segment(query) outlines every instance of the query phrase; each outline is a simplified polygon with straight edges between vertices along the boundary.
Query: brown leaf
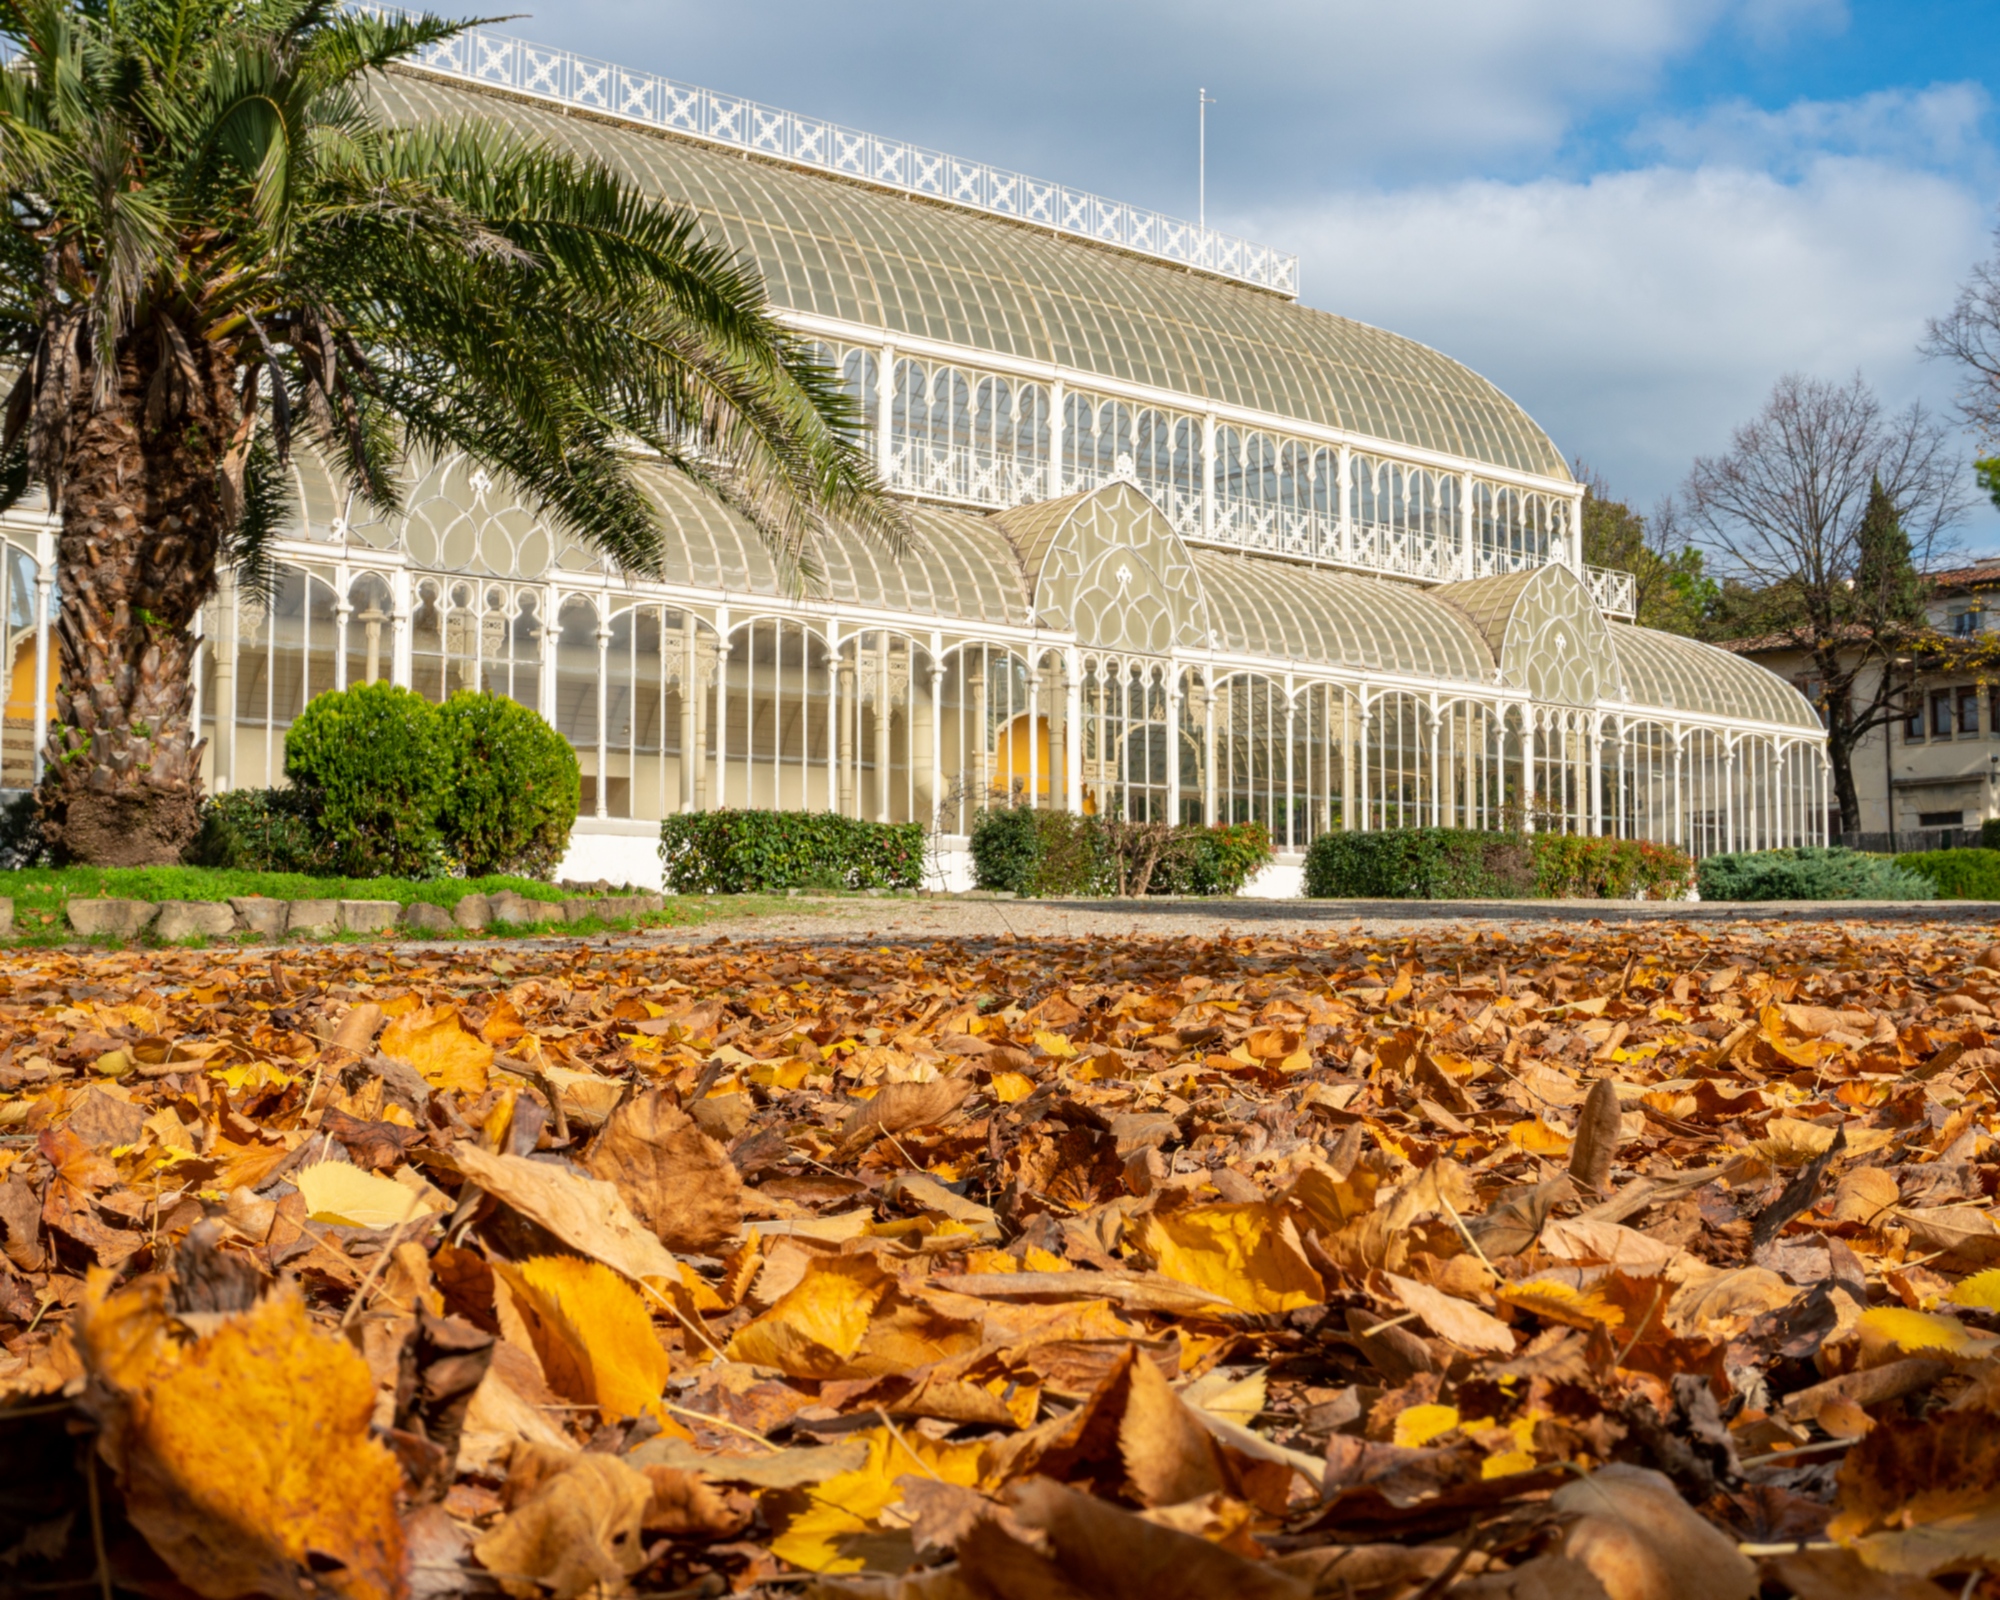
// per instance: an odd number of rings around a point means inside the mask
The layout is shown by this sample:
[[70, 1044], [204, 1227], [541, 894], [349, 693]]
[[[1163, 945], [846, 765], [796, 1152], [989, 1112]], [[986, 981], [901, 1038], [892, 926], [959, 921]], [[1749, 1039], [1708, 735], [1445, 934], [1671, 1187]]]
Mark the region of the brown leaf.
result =
[[593, 1175], [614, 1184], [640, 1220], [671, 1250], [693, 1254], [719, 1255], [738, 1234], [743, 1220], [739, 1171], [721, 1146], [701, 1131], [662, 1091], [654, 1090], [625, 1101], [610, 1115], [584, 1163]]
[[1513, 1335], [1507, 1325], [1483, 1310], [1425, 1284], [1392, 1274], [1385, 1275], [1403, 1305], [1415, 1312], [1432, 1332], [1465, 1349], [1511, 1355], [1515, 1347]]
[[600, 1180], [582, 1177], [564, 1167], [515, 1155], [493, 1155], [466, 1141], [453, 1146], [452, 1155], [468, 1179], [552, 1232], [566, 1244], [632, 1278], [662, 1278], [678, 1281], [679, 1268], [673, 1257], [633, 1215], [616, 1187]]
[[1606, 1192], [1615, 1158], [1621, 1142], [1621, 1110], [1614, 1080], [1605, 1076], [1594, 1083], [1579, 1115], [1568, 1170], [1571, 1177], [1584, 1188], [1599, 1193]]
[[1119, 1443], [1128, 1476], [1141, 1503], [1148, 1506], [1168, 1505], [1235, 1488], [1234, 1477], [1225, 1469], [1218, 1444], [1150, 1361], [1138, 1360], [1131, 1366], [1131, 1382], [1119, 1431]]
[[[593, 1592], [616, 1594], [645, 1563], [644, 1521], [654, 1502], [652, 1481], [615, 1456], [592, 1453], [558, 1453], [543, 1446], [521, 1445], [509, 1462], [509, 1514], [474, 1544], [474, 1553], [509, 1595], [528, 1600], [550, 1593], [558, 1600], [575, 1600]], [[514, 1489], [517, 1473], [526, 1491], [516, 1499]]]
[[975, 1086], [969, 1078], [945, 1078], [927, 1082], [903, 1082], [884, 1085], [873, 1097], [854, 1108], [843, 1125], [839, 1156], [850, 1155], [881, 1135], [901, 1133], [940, 1122], [958, 1108]]
[[1589, 1569], [1612, 1600], [1752, 1600], [1759, 1588], [1756, 1570], [1728, 1538], [1688, 1507], [1669, 1478], [1648, 1469], [1612, 1463], [1558, 1490], [1549, 1501], [1554, 1510], [1578, 1517], [1566, 1537], [1565, 1555]]

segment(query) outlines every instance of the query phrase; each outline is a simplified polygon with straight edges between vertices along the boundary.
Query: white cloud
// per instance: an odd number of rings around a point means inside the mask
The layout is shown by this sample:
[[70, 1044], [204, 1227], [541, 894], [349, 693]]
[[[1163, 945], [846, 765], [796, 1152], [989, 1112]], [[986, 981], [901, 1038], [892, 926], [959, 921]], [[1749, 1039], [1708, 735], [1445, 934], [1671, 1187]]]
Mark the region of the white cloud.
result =
[[1990, 171], [1994, 153], [1984, 134], [1994, 106], [1984, 86], [1973, 82], [1936, 84], [1922, 90], [1886, 89], [1839, 101], [1801, 100], [1776, 110], [1766, 110], [1739, 99], [1708, 106], [1699, 115], [1649, 118], [1640, 123], [1627, 143], [1636, 151], [1655, 154], [1676, 165], [1719, 163], [1789, 175], [1830, 154], [1869, 156], [1911, 166], [1935, 169]]
[[1629, 497], [1646, 504], [1677, 483], [1694, 455], [1725, 447], [1730, 427], [1757, 408], [1777, 375], [1792, 369], [1842, 379], [1859, 369], [1893, 401], [1947, 401], [1955, 375], [1916, 356], [1925, 318], [1946, 309], [1969, 265], [1986, 247], [1987, 218], [1978, 195], [1954, 179], [1875, 161], [1836, 157], [1815, 160], [1795, 184], [1736, 167], [1648, 168], [1578, 181], [1472, 182], [1348, 196], [1312, 209], [1259, 217], [1261, 229], [1301, 243], [1306, 302], [1412, 335], [1467, 362], [1513, 395], [1546, 427], [1566, 454], [1585, 458]]

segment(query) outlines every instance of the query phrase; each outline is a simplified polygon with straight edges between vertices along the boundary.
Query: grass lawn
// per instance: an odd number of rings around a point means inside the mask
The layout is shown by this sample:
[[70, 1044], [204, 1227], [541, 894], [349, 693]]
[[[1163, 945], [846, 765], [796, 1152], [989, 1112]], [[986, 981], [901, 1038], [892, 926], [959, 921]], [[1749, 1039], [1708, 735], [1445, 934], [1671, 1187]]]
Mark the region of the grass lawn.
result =
[[[302, 875], [186, 867], [105, 868], [71, 867], [0, 872], [0, 896], [12, 896], [15, 907], [15, 945], [67, 944], [77, 938], [65, 922], [64, 907], [69, 898], [218, 901], [244, 895], [277, 899], [361, 899], [432, 903], [449, 908], [467, 894], [512, 890], [526, 898], [553, 903], [570, 897], [553, 884], [511, 876], [420, 881], [388, 878], [319, 878]], [[616, 928], [701, 924], [726, 916], [750, 916], [797, 908], [796, 903], [764, 896], [669, 898], [663, 911], [638, 918], [565, 924], [565, 931], [581, 936]]]

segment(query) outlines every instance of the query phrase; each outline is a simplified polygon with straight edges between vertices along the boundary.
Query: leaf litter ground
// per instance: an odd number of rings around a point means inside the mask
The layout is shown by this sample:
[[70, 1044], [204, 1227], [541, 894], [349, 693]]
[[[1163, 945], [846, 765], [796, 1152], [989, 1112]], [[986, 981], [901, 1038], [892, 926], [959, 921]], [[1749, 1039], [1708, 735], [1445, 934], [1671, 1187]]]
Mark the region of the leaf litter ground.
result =
[[603, 947], [16, 954], [0, 977], [0, 1571], [23, 1592], [287, 1597], [796, 1594], [930, 1600], [1510, 1597], [1514, 1600], [2000, 1595], [1999, 949], [1963, 928], [1694, 928], [1657, 924], [1439, 937], [726, 942], [675, 954]]

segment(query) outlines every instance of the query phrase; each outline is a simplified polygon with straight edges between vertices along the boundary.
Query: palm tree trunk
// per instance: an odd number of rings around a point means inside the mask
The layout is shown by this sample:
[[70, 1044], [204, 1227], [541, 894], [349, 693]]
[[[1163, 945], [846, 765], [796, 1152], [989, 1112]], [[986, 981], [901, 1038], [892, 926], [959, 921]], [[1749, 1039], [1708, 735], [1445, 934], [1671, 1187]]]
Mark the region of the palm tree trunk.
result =
[[162, 380], [155, 334], [136, 334], [121, 352], [118, 384], [107, 405], [93, 407], [87, 371], [73, 411], [58, 557], [60, 608], [55, 627], [59, 680], [40, 801], [44, 835], [59, 859], [109, 866], [178, 863], [198, 830], [201, 789], [192, 690], [196, 643], [189, 630], [214, 581], [224, 515], [217, 466], [236, 411], [228, 376], [201, 340], [192, 345], [196, 372], [179, 365]]

